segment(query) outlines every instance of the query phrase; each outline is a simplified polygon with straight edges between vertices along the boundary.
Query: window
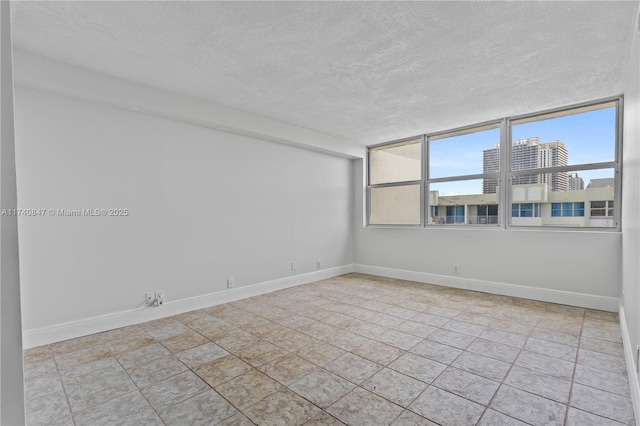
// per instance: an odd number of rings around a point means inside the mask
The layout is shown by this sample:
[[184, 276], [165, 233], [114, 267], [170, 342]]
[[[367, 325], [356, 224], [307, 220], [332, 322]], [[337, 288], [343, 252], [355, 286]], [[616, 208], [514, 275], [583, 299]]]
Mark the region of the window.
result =
[[498, 224], [498, 204], [493, 204], [491, 205], [477, 205], [477, 215], [476, 220], [477, 224]]
[[584, 202], [567, 202], [563, 203], [551, 203], [551, 217], [584, 217]]
[[[446, 208], [446, 213], [444, 217], [432, 215], [428, 225], [463, 225], [497, 225], [499, 221], [498, 217], [500, 164], [499, 157], [489, 164], [485, 161], [487, 148], [496, 146], [500, 139], [500, 123], [496, 122], [487, 125], [475, 127], [429, 136], [426, 139], [428, 155], [428, 172], [427, 185], [429, 189], [428, 205], [430, 210], [434, 207]], [[487, 204], [492, 205], [490, 214], [487, 210]]]
[[368, 225], [446, 226], [450, 225], [516, 227], [611, 228], [619, 230], [620, 212], [613, 208], [615, 200], [620, 196], [620, 98], [515, 117], [370, 147], [368, 151]]
[[368, 223], [374, 225], [418, 225], [422, 223], [421, 219], [422, 139], [419, 138], [369, 149], [369, 210]]
[[606, 201], [591, 201], [590, 216], [598, 218], [600, 217], [605, 218], [609, 218], [613, 217], [614, 213], [614, 200], [608, 200]]
[[518, 217], [522, 218], [533, 217], [540, 217], [540, 203], [513, 203], [512, 206], [512, 217]]
[[[511, 167], [509, 178], [511, 185], [512, 202], [527, 201], [537, 201], [548, 206], [543, 209], [543, 220], [535, 222], [510, 222], [514, 226], [573, 226], [590, 227], [599, 226], [616, 227], [616, 221], [599, 222], [581, 221], [572, 218], [584, 217], [585, 201], [615, 198], [616, 178], [618, 174], [617, 152], [618, 146], [617, 106], [618, 100], [601, 103], [509, 120], [512, 136], [510, 149]], [[605, 207], [592, 207], [591, 216], [608, 216]], [[530, 197], [534, 191], [536, 196]]]
[[401, 182], [419, 181], [421, 178], [421, 138], [402, 142], [370, 149], [369, 154], [369, 178], [371, 185]]
[[446, 206], [446, 214], [445, 223], [454, 224], [465, 224], [465, 206]]

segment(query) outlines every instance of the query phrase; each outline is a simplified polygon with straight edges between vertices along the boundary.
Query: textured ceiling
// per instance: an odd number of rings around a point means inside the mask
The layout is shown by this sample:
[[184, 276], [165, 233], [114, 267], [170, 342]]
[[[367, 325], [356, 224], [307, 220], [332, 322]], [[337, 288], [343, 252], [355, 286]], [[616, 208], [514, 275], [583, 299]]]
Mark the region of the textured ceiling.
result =
[[32, 2], [12, 2], [14, 46], [25, 51], [163, 89], [192, 96], [350, 140], [365, 145], [558, 106], [621, 94], [638, 8], [638, 1], [616, 2], [240, 2]]

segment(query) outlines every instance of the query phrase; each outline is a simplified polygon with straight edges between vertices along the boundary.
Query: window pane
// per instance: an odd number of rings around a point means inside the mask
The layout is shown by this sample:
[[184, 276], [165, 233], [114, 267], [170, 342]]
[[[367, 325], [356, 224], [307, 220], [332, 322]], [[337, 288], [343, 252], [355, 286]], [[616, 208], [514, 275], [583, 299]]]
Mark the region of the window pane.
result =
[[455, 224], [478, 225], [498, 225], [498, 193], [482, 194], [482, 179], [467, 180], [435, 183], [430, 184], [429, 193], [429, 206], [438, 206], [440, 214], [429, 218], [428, 224], [435, 225]]
[[491, 204], [489, 205], [477, 205], [477, 224], [498, 224], [498, 204]]
[[464, 206], [446, 206], [446, 223], [451, 224], [465, 224], [465, 210]]
[[[499, 172], [499, 151], [496, 147], [500, 139], [500, 133], [497, 124], [468, 131], [463, 134], [452, 134], [433, 137], [429, 140], [429, 177], [434, 178], [458, 176], [495, 172]], [[495, 192], [496, 184], [494, 183], [486, 193]]]
[[373, 148], [369, 150], [369, 170], [370, 184], [378, 184], [420, 180], [422, 175], [421, 150], [421, 139], [414, 140]]
[[398, 225], [417, 225], [421, 224], [420, 213], [420, 185], [408, 185], [372, 188], [370, 190], [370, 213], [369, 224], [375, 224]]
[[612, 218], [614, 211], [613, 204], [613, 200], [599, 201], [593, 200], [590, 204], [591, 217], [597, 217]]
[[604, 170], [608, 173], [607, 177], [601, 177], [592, 179], [586, 187], [585, 208], [589, 214], [585, 216], [590, 226], [595, 227], [612, 227], [616, 225], [613, 219], [615, 210], [614, 207], [614, 170]]
[[[616, 110], [614, 101], [609, 103], [550, 114], [515, 121], [512, 126], [512, 170], [524, 170], [538, 168], [615, 161], [616, 120]], [[552, 190], [564, 190], [569, 189], [566, 179], [554, 183]]]
[[[513, 207], [511, 226], [545, 226], [568, 227], [611, 227], [615, 226], [613, 219], [614, 211], [614, 179], [615, 171], [611, 169], [598, 169], [596, 170], [584, 170], [576, 172], [567, 172], [568, 175], [581, 180], [583, 189], [575, 190], [552, 191], [549, 184], [541, 179], [547, 174], [535, 174], [520, 176], [525, 180], [539, 183], [511, 185], [511, 200], [514, 206], [520, 204], [518, 214]], [[531, 217], [523, 215], [522, 206], [532, 202], [534, 206], [532, 218], [536, 218], [536, 214], [539, 219], [513, 220], [513, 218]], [[535, 209], [535, 205], [539, 205], [539, 213]]]
[[[537, 221], [532, 223], [530, 218], [539, 218], [541, 215], [541, 207], [539, 203], [512, 203], [512, 212], [511, 216], [512, 220], [512, 224], [521, 225], [525, 225], [529, 226], [537, 224]], [[525, 218], [527, 219], [520, 219]]]

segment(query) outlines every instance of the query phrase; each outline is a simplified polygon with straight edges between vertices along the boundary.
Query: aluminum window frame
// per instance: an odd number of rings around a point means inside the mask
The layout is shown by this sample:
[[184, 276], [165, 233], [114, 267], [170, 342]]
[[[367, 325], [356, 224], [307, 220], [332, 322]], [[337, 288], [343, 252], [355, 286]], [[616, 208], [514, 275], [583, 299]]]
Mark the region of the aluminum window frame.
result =
[[[425, 145], [423, 149], [426, 154], [426, 158], [424, 166], [425, 186], [424, 202], [426, 211], [429, 211], [431, 206], [429, 203], [429, 193], [432, 184], [453, 182], [471, 180], [496, 179], [499, 188], [502, 181], [502, 161], [500, 161], [500, 168], [498, 172], [484, 173], [477, 173], [465, 175], [454, 175], [443, 177], [431, 178], [429, 174], [430, 152], [430, 144], [432, 141], [490, 130], [498, 129], [499, 141], [502, 139], [503, 125], [503, 119], [486, 121], [481, 123], [459, 127], [454, 129], [426, 134], [424, 141]], [[483, 229], [501, 227], [503, 216], [500, 201], [502, 190], [497, 194], [498, 216], [496, 224], [460, 223], [444, 223], [430, 224], [426, 217], [423, 219], [424, 227], [431, 228], [468, 227], [481, 228]], [[466, 209], [465, 207], [465, 218], [467, 218]]]
[[[561, 172], [573, 172], [593, 170], [612, 169], [614, 173], [614, 199], [620, 203], [622, 192], [621, 188], [622, 184], [622, 163], [621, 159], [622, 151], [623, 115], [623, 95], [551, 109], [538, 112], [520, 115], [507, 118], [507, 141], [506, 145], [509, 161], [506, 179], [508, 186], [507, 195], [509, 206], [512, 202], [511, 198], [513, 177], [529, 175], [547, 174]], [[615, 123], [614, 160], [592, 163], [582, 163], [573, 165], [539, 168], [523, 170], [512, 170], [512, 128], [515, 122], [519, 122], [514, 125], [541, 120], [555, 117], [543, 117], [547, 115], [555, 115], [571, 111], [579, 111], [572, 114], [578, 114], [591, 111], [593, 107], [613, 102], [616, 114]], [[569, 230], [579, 232], [621, 232], [620, 220], [621, 216], [621, 208], [616, 208], [613, 215], [614, 226], [608, 227], [596, 227], [592, 226], [576, 227], [557, 225], [533, 226], [513, 225], [510, 210], [506, 225], [506, 229], [547, 230]]]
[[[424, 135], [409, 137], [379, 144], [373, 145], [367, 147], [367, 170], [366, 177], [367, 181], [366, 192], [366, 227], [385, 227], [419, 228], [424, 226], [424, 220], [425, 216], [424, 207], [424, 165], [425, 161], [424, 142]], [[420, 180], [402, 181], [386, 183], [370, 184], [370, 177], [371, 169], [370, 164], [371, 150], [386, 146], [391, 146], [415, 140], [418, 140], [421, 145], [421, 176]], [[420, 203], [420, 224], [374, 224], [370, 223], [371, 213], [371, 190], [377, 188], [408, 186], [419, 185]]]
[[[516, 115], [451, 129], [418, 135], [367, 146], [366, 166], [365, 205], [366, 210], [365, 227], [395, 227], [433, 229], [472, 228], [483, 229], [594, 232], [621, 232], [622, 190], [622, 145], [624, 106], [624, 97], [620, 95], [526, 114]], [[528, 175], [546, 174], [560, 172], [575, 172], [602, 169], [612, 169], [614, 174], [614, 227], [595, 227], [587, 226], [581, 227], [557, 225], [532, 226], [512, 225], [512, 183], [514, 177]], [[595, 106], [612, 102], [615, 107], [615, 126], [614, 160], [608, 161], [522, 170], [512, 170], [512, 126], [528, 122], [549, 119], [545, 115], [560, 116], [565, 112], [580, 110], [571, 114], [577, 114], [590, 111]], [[498, 224], [462, 224], [430, 225], [428, 220], [431, 207], [429, 203], [430, 184], [479, 179], [495, 178], [500, 189], [497, 196]], [[433, 178], [429, 177], [429, 145], [431, 141], [473, 132], [492, 129], [499, 128], [499, 139], [500, 171], [493, 173], [481, 173]], [[396, 144], [421, 138], [421, 157], [422, 167], [420, 180], [396, 182], [370, 185], [370, 151], [379, 147]], [[403, 186], [420, 184], [420, 224], [411, 225], [393, 224], [370, 224], [371, 200], [370, 193], [372, 188], [381, 187]], [[587, 207], [585, 202], [584, 216], [587, 216]]]

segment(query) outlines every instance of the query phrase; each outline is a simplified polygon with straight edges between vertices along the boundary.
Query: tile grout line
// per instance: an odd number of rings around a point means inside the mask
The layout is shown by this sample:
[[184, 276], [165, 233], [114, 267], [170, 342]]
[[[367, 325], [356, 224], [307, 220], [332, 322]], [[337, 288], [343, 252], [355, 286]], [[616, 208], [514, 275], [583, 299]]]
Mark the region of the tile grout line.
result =
[[[379, 372], [388, 367], [386, 366], [353, 353], [352, 350], [347, 350], [305, 333], [300, 331], [281, 324], [275, 321], [271, 321], [290, 330], [300, 333], [304, 335], [312, 338], [318, 341], [346, 352], [323, 366], [319, 365], [314, 362], [301, 357], [301, 358], [310, 363], [314, 365], [319, 369], [331, 374], [335, 375], [353, 384], [354, 388], [339, 398], [330, 405], [325, 408], [323, 408], [299, 394], [292, 389], [290, 389], [288, 385], [283, 384], [276, 379], [263, 372], [256, 367], [252, 367], [266, 375], [273, 380], [280, 384], [288, 390], [294, 393], [300, 397], [307, 401], [315, 407], [319, 408], [320, 410], [333, 418], [337, 418], [327, 411], [328, 409], [354, 391], [359, 388], [367, 392], [372, 392], [368, 390], [361, 387], [360, 385], [366, 381], [370, 379]], [[365, 379], [359, 384], [356, 383], [329, 370], [325, 366], [330, 363], [343, 356], [348, 353], [357, 356], [366, 360], [374, 363], [382, 367], [382, 368], [378, 370]], [[292, 313], [295, 315], [299, 315], [321, 323], [335, 328], [340, 330], [347, 331], [345, 328], [340, 328], [324, 322], [313, 319], [297, 313]], [[400, 407], [403, 411], [398, 414], [399, 417], [405, 409], [405, 408], [379, 395], [373, 394], [379, 397], [384, 399], [389, 402]], [[288, 352], [289, 354], [300, 357], [300, 356], [295, 353], [291, 352], [286, 349], [281, 347], [274, 343], [266, 341]], [[312, 373], [311, 371], [310, 373], [303, 375], [304, 378], [307, 375]], [[261, 316], [261, 317], [270, 321], [269, 319]], [[403, 355], [399, 355], [396, 359], [400, 357]], [[262, 337], [258, 336], [261, 340], [262, 340]], [[371, 324], [376, 325], [376, 324], [368, 322]], [[359, 320], [362, 321], [369, 322], [364, 320]], [[406, 353], [407, 351], [402, 350]], [[246, 311], [251, 313], [251, 311]], [[335, 312], [339, 314], [339, 312]], [[360, 347], [358, 346], [356, 349]], [[397, 417], [393, 419], [395, 420]], [[260, 316], [259, 314], [256, 315]]]
[[[357, 384], [348, 379], [338, 375], [332, 371], [328, 370], [322, 366], [319, 366], [320, 368], [325, 370], [332, 374], [336, 374], [339, 377], [341, 377], [346, 380], [355, 385], [354, 389], [351, 390], [330, 405], [327, 409], [346, 397], [357, 389], [359, 388], [366, 392], [368, 392], [393, 404], [401, 408], [402, 411], [395, 417], [391, 423], [398, 419], [397, 418], [401, 416], [403, 412], [409, 409], [394, 402], [383, 396], [373, 392], [367, 389], [362, 387], [361, 385], [372, 378], [380, 372], [385, 369], [389, 369], [397, 373], [413, 379], [418, 380], [410, 376], [405, 375], [405, 374], [393, 369], [389, 365], [409, 352], [409, 350], [402, 349], [385, 342], [382, 342], [374, 338], [363, 336], [357, 333], [353, 333], [360, 336], [376, 342], [396, 348], [403, 352], [390, 361], [385, 364], [381, 364], [373, 360], [364, 357], [354, 353], [353, 350], [345, 352], [364, 359], [368, 361], [372, 362], [382, 367], [378, 370], [365, 379], [359, 384]], [[391, 329], [368, 321], [355, 318], [360, 321], [366, 322], [370, 324], [387, 328], [387, 332]], [[341, 330], [350, 331], [345, 328]], [[327, 414], [332, 415], [328, 411]], [[424, 339], [422, 337], [421, 343]], [[355, 349], [357, 349], [361, 346], [359, 346]], [[406, 406], [410, 405], [410, 403]], [[384, 333], [379, 334], [385, 334]]]
[[[405, 350], [401, 348], [397, 348], [404, 352], [399, 355], [391, 361], [386, 365], [380, 364], [372, 360], [368, 360], [382, 367], [381, 369], [376, 371], [364, 380], [359, 384], [356, 383], [329, 370], [324, 367], [309, 361], [310, 362], [315, 365], [320, 369], [325, 371], [331, 374], [335, 374], [336, 376], [341, 378], [353, 384], [355, 387], [344, 395], [339, 398], [335, 401], [329, 406], [325, 409], [322, 408], [310, 401], [309, 402], [313, 405], [321, 409], [322, 411], [335, 418], [334, 416], [330, 414], [327, 410], [332, 406], [352, 393], [359, 388], [366, 392], [369, 392], [376, 396], [381, 398], [397, 406], [403, 410], [395, 417], [393, 421], [394, 421], [400, 416], [401, 416], [404, 411], [411, 411], [406, 408], [382, 396], [372, 392], [362, 387], [361, 384], [365, 382], [370, 379], [384, 369], [389, 367], [387, 366], [405, 354], [410, 352], [409, 350]], [[341, 350], [345, 350], [345, 354], [349, 353], [355, 356], [360, 356], [353, 353], [352, 350], [347, 350], [333, 345], [329, 343], [310, 335], [301, 332], [301, 333], [318, 340], [324, 343], [337, 348]], [[330, 324], [320, 321], [314, 319], [297, 313], [293, 313], [296, 315], [300, 315], [306, 318], [322, 323], [340, 330], [347, 331], [346, 328], [342, 328], [334, 326]], [[383, 327], [387, 329], [387, 331], [394, 330], [393, 328], [389, 328], [385, 326], [356, 318], [357, 320], [366, 322], [370, 324], [379, 326]], [[369, 338], [365, 336], [361, 336], [371, 340], [394, 347], [393, 345], [389, 345], [388, 343], [379, 341], [374, 338]], [[304, 399], [308, 401], [307, 399], [302, 396], [298, 394], [287, 386], [283, 385], [284, 386]], [[407, 406], [417, 399], [423, 392], [420, 392]], [[419, 336], [415, 336], [422, 340], [415, 345], [421, 343], [426, 339]], [[391, 368], [391, 370], [403, 375], [405, 374]], [[395, 317], [403, 320], [402, 323], [409, 320], [399, 317]], [[242, 308], [238, 308], [244, 310], [252, 314], [252, 312]], [[429, 383], [423, 382], [429, 387], [430, 385]], [[330, 311], [335, 313], [342, 314], [340, 312]], [[426, 418], [416, 413], [413, 413], [421, 417]], [[293, 329], [291, 330], [295, 331], [300, 332], [300, 331]], [[416, 311], [416, 315], [421, 312]], [[291, 329], [285, 325], [284, 327]], [[272, 378], [273, 380], [277, 381], [276, 379]], [[368, 309], [367, 307], [362, 309]], [[449, 317], [448, 320], [452, 320]], [[443, 325], [449, 322], [449, 321], [443, 324]], [[360, 336], [358, 333], [354, 333]], [[414, 378], [410, 376], [406, 377]], [[375, 310], [371, 312], [376, 312]], [[297, 356], [297, 354], [292, 354]], [[367, 359], [362, 357], [360, 358]]]
[[[430, 341], [442, 345], [461, 350], [461, 353], [456, 356], [452, 361], [446, 364], [437, 360], [434, 360], [428, 357], [423, 357], [425, 358], [442, 364], [446, 366], [436, 377], [428, 383], [423, 382], [427, 384], [427, 388], [426, 388], [421, 392], [408, 404], [406, 409], [419, 416], [425, 418], [427, 418], [411, 410], [407, 407], [414, 403], [420, 396], [426, 392], [429, 387], [434, 387], [443, 391], [467, 400], [468, 401], [478, 404], [477, 402], [470, 399], [466, 397], [449, 391], [441, 388], [433, 384], [441, 375], [450, 368], [457, 368], [452, 365], [459, 357], [466, 352], [467, 352], [467, 348], [471, 346], [478, 339], [481, 333], [476, 336], [468, 335], [464, 333], [460, 333], [456, 331], [443, 328], [446, 324], [456, 319], [458, 315], [466, 311], [466, 310], [462, 310], [459, 314], [454, 317], [442, 317], [448, 319], [441, 326], [433, 328], [437, 328], [432, 332], [434, 333], [439, 330], [461, 334], [466, 335], [473, 338], [473, 340], [463, 348], [459, 348], [445, 343], [435, 341], [428, 338], [428, 336], [424, 337], [420, 342], [405, 351], [405, 353], [410, 353], [419, 356], [423, 356], [421, 355], [410, 351], [416, 346], [426, 341]], [[486, 330], [488, 326], [472, 323], [467, 321], [457, 320], [458, 321], [481, 326]], [[392, 370], [401, 374], [405, 374], [396, 370]], [[426, 419], [436, 423], [438, 423], [431, 419]], [[479, 421], [484, 411], [478, 419]], [[437, 314], [432, 314], [428, 313], [431, 315], [435, 315]], [[471, 305], [467, 306], [468, 309]], [[486, 405], [485, 408], [486, 411]]]
[[[289, 391], [308, 402], [315, 407], [321, 410], [320, 411], [325, 413], [335, 419], [335, 417], [329, 413], [323, 408], [317, 405], [303, 396], [299, 394], [292, 389], [289, 388], [289, 386], [282, 383], [275, 378], [262, 371], [258, 367], [251, 365], [235, 354], [220, 346], [232, 356], [243, 362], [248, 365], [251, 369], [255, 370], [264, 375]], [[242, 330], [253, 335], [262, 341], [269, 343], [283, 350], [289, 354], [295, 356], [297, 356], [314, 365], [319, 369], [325, 371], [329, 373], [336, 374], [315, 363], [311, 361], [301, 357], [295, 353], [288, 350], [276, 344], [269, 341], [258, 335], [239, 327]], [[215, 392], [227, 401], [231, 405], [240, 413], [248, 419], [255, 424], [244, 412], [243, 410], [242, 410], [218, 392], [215, 389], [215, 388], [208, 383], [194, 371], [189, 367], [187, 366], [196, 376], [202, 380]], [[312, 338], [337, 348], [343, 350], [343, 349], [330, 344], [300, 332], [296, 330], [280, 324], [267, 318], [263, 317], [258, 314], [254, 314], [278, 325], [293, 331], [298, 332]], [[222, 385], [231, 381], [247, 373], [245, 373], [229, 379], [215, 386], [215, 387]], [[259, 400], [255, 403], [245, 408], [245, 410], [260, 402]], [[246, 312], [253, 313], [243, 308], [235, 308], [240, 309]], [[276, 360], [274, 359], [259, 366], [265, 365]], [[196, 332], [196, 330], [191, 328], [188, 324], [183, 324]], [[224, 319], [210, 315], [212, 316], [226, 322]], [[217, 345], [218, 344], [214, 341], [209, 340], [213, 343]], [[347, 351], [344, 353], [352, 353]], [[354, 383], [346, 379], [344, 379], [352, 383]], [[337, 376], [342, 378], [341, 376], [335, 375]], [[359, 386], [354, 384], [355, 386], [357, 387]], [[303, 377], [307, 375], [306, 373]], [[350, 390], [347, 394], [351, 392]], [[343, 398], [341, 397], [339, 400]], [[271, 394], [266, 397], [271, 395]]]
[[569, 411], [571, 407], [571, 403], [573, 395], [573, 391], [576, 373], [578, 365], [578, 361], [580, 352], [582, 336], [583, 333], [587, 310], [585, 309], [583, 313], [581, 324], [580, 333], [578, 337], [578, 342], [576, 349], [576, 354], [574, 362], [574, 366], [572, 374], [569, 394], [567, 402], [567, 407], [563, 424], [566, 426], [568, 422], [569, 415]]
[[[138, 384], [133, 380], [124, 366], [120, 362], [116, 356], [107, 345], [102, 336], [98, 335], [101, 340], [107, 349], [110, 353], [112, 358], [118, 363], [124, 372], [131, 381], [136, 388], [138, 392], [142, 397], [149, 405], [149, 406], [158, 417], [163, 424], [165, 423], [161, 416], [142, 391]], [[141, 327], [138, 326], [142, 331], [148, 335], [153, 339], [155, 343], [159, 345], [169, 352], [170, 355], [174, 357], [186, 367], [188, 371], [191, 371], [195, 375], [214, 391], [215, 391], [211, 386], [198, 375], [172, 352], [157, 339], [151, 335], [145, 330]], [[164, 378], [157, 383], [162, 382], [185, 372], [180, 372]], [[205, 392], [204, 391], [197, 394], [176, 403], [179, 404], [195, 397]], [[99, 405], [103, 404], [119, 397], [119, 395], [106, 401]], [[156, 361], [153, 360], [147, 362], [150, 363]], [[140, 348], [137, 348], [127, 352], [133, 351]]]
[[[517, 355], [514, 358], [509, 368], [500, 382], [498, 387], [490, 400], [485, 407], [483, 412], [478, 421], [482, 420], [500, 390], [505, 383], [504, 383], [506, 379], [515, 365], [518, 359], [524, 350], [525, 347], [535, 328], [538, 324], [540, 320], [536, 320], [536, 324], [532, 328], [519, 350]], [[508, 417], [513, 418], [513, 417], [504, 413], [500, 412], [502, 414]], [[519, 419], [515, 419], [526, 423], [528, 423]]]
[[[229, 401], [222, 395], [217, 392], [214, 388], [195, 372], [192, 368], [188, 366], [181, 360], [172, 352], [168, 349], [158, 340], [147, 332], [147, 331], [140, 327], [140, 329], [154, 339], [154, 343], [156, 343], [161, 346], [180, 362], [188, 369], [184, 371], [190, 371], [204, 383], [213, 391], [222, 398], [233, 407], [237, 410], [238, 414], [243, 412], [237, 407]], [[140, 388], [135, 381], [131, 378], [129, 374], [119, 361], [115, 356], [115, 354], [112, 354], [113, 357], [118, 363], [130, 379], [140, 394], [145, 400], [156, 414], [162, 423], [166, 424], [155, 408], [144, 394]], [[171, 406], [176, 405], [182, 403], [206, 392], [206, 390], [176, 403]], [[180, 372], [164, 378], [161, 382], [167, 380], [180, 374], [182, 374], [185, 372]], [[192, 330], [197, 333], [197, 331], [192, 329], [187, 325], [177, 320], [179, 322]], [[204, 336], [210, 343], [216, 343], [209, 339]], [[236, 378], [234, 377], [225, 382], [221, 383], [222, 384], [227, 382]], [[223, 419], [220, 423], [225, 421], [228, 419]], [[156, 361], [152, 360], [148, 363]], [[229, 354], [236, 356], [230, 353]]]
[[[461, 349], [462, 351], [457, 357], [448, 364], [441, 363], [445, 365], [446, 365], [445, 369], [430, 382], [429, 383], [423, 382], [427, 384], [427, 388], [432, 386], [436, 388], [451, 393], [445, 389], [441, 389], [437, 385], [433, 385], [433, 381], [434, 383], [449, 367], [456, 368], [458, 367], [452, 367], [453, 362], [460, 356], [465, 352], [467, 352], [467, 348], [473, 344], [473, 343], [478, 340], [481, 333], [475, 336], [471, 335], [467, 335], [466, 333], [460, 333], [457, 331], [444, 328], [443, 327], [450, 322], [454, 320], [456, 320], [457, 316], [469, 309], [474, 304], [470, 304], [468, 305], [467, 305], [465, 310], [461, 310], [455, 317], [443, 317], [441, 318], [446, 318], [448, 320], [441, 325], [433, 328], [437, 328], [434, 332], [438, 330], [444, 330], [444, 331], [457, 333], [469, 336], [469, 337], [473, 337], [473, 340], [464, 348], [459, 348], [445, 344], [440, 342], [436, 342], [425, 337], [415, 336], [421, 338], [421, 342], [418, 342], [418, 343], [407, 350], [404, 350], [405, 353], [411, 353], [416, 355], [421, 356], [421, 355], [410, 352], [413, 347], [417, 346], [417, 345], [426, 341], [432, 341], [439, 344], [449, 346], [456, 349]], [[476, 325], [484, 327], [485, 330], [490, 328], [490, 327], [480, 324], [473, 323], [469, 321], [458, 320], [456, 321], [464, 322], [469, 324]], [[452, 394], [476, 404], [478, 403], [466, 397], [452, 393]], [[421, 396], [426, 390], [425, 388], [425, 390], [419, 393], [412, 401], [408, 406]], [[404, 375], [404, 373], [398, 371], [391, 368], [392, 370]], [[431, 315], [435, 315], [439, 317], [441, 316], [436, 314], [430, 313], [427, 314]], [[411, 412], [424, 418], [424, 417], [410, 410]], [[400, 318], [405, 320], [406, 321], [410, 321], [411, 319]], [[396, 330], [393, 328], [391, 328], [387, 330]], [[490, 357], [487, 358], [498, 360], [497, 359]], [[487, 407], [488, 406], [485, 406], [485, 410], [482, 412], [486, 411]], [[486, 356], [487, 355], [477, 354], [482, 356]], [[423, 311], [422, 313], [427, 313], [427, 311]], [[504, 375], [506, 379], [506, 376], [508, 372]], [[427, 357], [425, 358], [429, 359], [431, 358]], [[394, 402], [392, 401], [388, 401], [392, 403]], [[408, 411], [408, 408], [404, 409]], [[438, 361], [434, 360], [434, 361], [439, 362], [441, 361]], [[401, 354], [398, 358], [402, 356]], [[383, 397], [386, 401], [387, 399]], [[434, 305], [437, 306], [441, 306], [439, 305]], [[501, 331], [503, 330], [499, 330], [497, 331]], [[529, 335], [531, 332], [530, 330]], [[519, 333], [514, 333], [517, 334]], [[526, 340], [525, 343], [526, 345]], [[471, 352], [474, 353], [476, 352]], [[412, 376], [407, 376], [410, 377]], [[504, 382], [504, 377], [503, 380]], [[478, 404], [481, 405], [483, 404]]]
[[[444, 345], [449, 346], [456, 349], [460, 349], [462, 352], [455, 357], [449, 364], [445, 364], [439, 361], [433, 360], [432, 361], [440, 362], [442, 364], [446, 365], [442, 372], [441, 372], [429, 383], [427, 383], [427, 387], [415, 397], [407, 407], [414, 403], [414, 402], [432, 386], [436, 388], [460, 397], [475, 403], [476, 402], [469, 399], [440, 388], [432, 384], [450, 367], [455, 368], [457, 367], [452, 367], [452, 365], [466, 350], [469, 346], [475, 342], [478, 337], [476, 335], [473, 340], [464, 348], [459, 348], [441, 343], [442, 342], [430, 341]], [[442, 326], [443, 327], [450, 322], [454, 318], [448, 318], [448, 320], [439, 327], [437, 327], [437, 330], [442, 330]], [[427, 340], [431, 340], [426, 337], [419, 343], [415, 345], [410, 349], [412, 349], [419, 344]], [[425, 417], [411, 410], [408, 410], [413, 413], [425, 418]], [[430, 421], [437, 423], [434, 420], [426, 418]], [[426, 358], [431, 360], [431, 358], [425, 357]], [[411, 351], [409, 349], [407, 352]], [[454, 331], [450, 330], [446, 330], [449, 331]], [[417, 354], [415, 355], [422, 356]]]
[[60, 373], [60, 369], [54, 353], [52, 345], [47, 345], [51, 353], [51, 357], [53, 361], [56, 368], [56, 373], [60, 382], [65, 398], [71, 419], [74, 425], [76, 424], [75, 417], [74, 413], [71, 407], [68, 394]]
[[[588, 388], [618, 397], [629, 399], [629, 397], [609, 390], [596, 387], [588, 384], [578, 383], [580, 386]], [[624, 425], [625, 423], [601, 413], [598, 413], [574, 407], [576, 410], [583, 411], [595, 416], [604, 418], [611, 421]], [[588, 320], [585, 314], [579, 338], [579, 345], [581, 345], [582, 341], [582, 335], [584, 328], [584, 324]], [[609, 343], [614, 343], [614, 342], [596, 337], [585, 336], [588, 338]], [[584, 349], [584, 350], [593, 352], [607, 356], [615, 356], [604, 352], [600, 352], [596, 350]], [[580, 348], [579, 346], [576, 357], [575, 368], [577, 371]], [[573, 390], [574, 380], [572, 380], [570, 398], [573, 394]], [[605, 369], [601, 370], [614, 374], [618, 374]], [[585, 364], [580, 364], [588, 368], [589, 366]], [[595, 367], [590, 367], [595, 369]]]
[[[155, 408], [150, 402], [141, 390], [137, 383], [132, 379], [129, 373], [109, 347], [104, 340], [102, 336], [99, 333], [98, 336], [109, 352], [111, 356], [114, 360], [120, 367], [135, 387], [137, 391], [140, 395], [146, 402], [163, 424], [165, 424], [163, 420]], [[143, 329], [144, 328], [139, 327], [142, 331], [151, 337], [157, 344], [157, 340]], [[104, 402], [105, 403], [114, 399], [118, 397], [115, 397]], [[156, 360], [152, 360], [151, 362]]]

